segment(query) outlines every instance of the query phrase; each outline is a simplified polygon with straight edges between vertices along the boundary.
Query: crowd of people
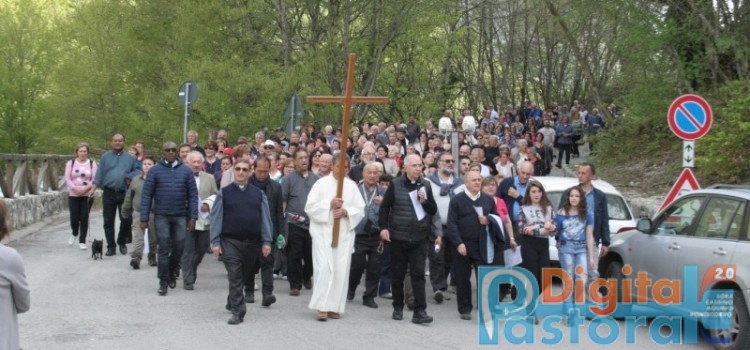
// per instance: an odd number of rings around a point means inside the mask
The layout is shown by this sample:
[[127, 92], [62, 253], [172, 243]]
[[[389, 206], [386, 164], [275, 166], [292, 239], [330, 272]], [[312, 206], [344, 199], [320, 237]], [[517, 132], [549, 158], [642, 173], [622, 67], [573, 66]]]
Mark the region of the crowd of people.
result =
[[[196, 289], [198, 268], [205, 253], [213, 253], [226, 265], [229, 287], [226, 308], [233, 313], [228, 324], [243, 323], [247, 303], [255, 303], [254, 291], [261, 290], [263, 307], [275, 303], [274, 280], [287, 280], [291, 297], [312, 289], [310, 305], [320, 321], [340, 318], [348, 300], [352, 301], [364, 274], [363, 306], [377, 308], [376, 297], [392, 299], [393, 319], [403, 320], [404, 306], [413, 311], [412, 323], [428, 323], [426, 281], [428, 275], [434, 301], [440, 304], [455, 294], [460, 318], [470, 321], [472, 312], [471, 273], [481, 265], [503, 265], [503, 251], [521, 249], [522, 263], [541, 283], [541, 269], [550, 266], [548, 236], [557, 237], [563, 266], [573, 277], [588, 281], [595, 277], [600, 244], [603, 255], [609, 242], [605, 196], [590, 185], [596, 168], [587, 162], [579, 168], [579, 185], [567, 191], [559, 208], [549, 201], [542, 185], [530, 177], [548, 175], [554, 167], [579, 155], [577, 147], [584, 135], [598, 133], [606, 124], [596, 108], [588, 112], [577, 101], [572, 108], [554, 106], [542, 112], [533, 104], [522, 110], [507, 110], [501, 115], [489, 105], [471, 133], [462, 132], [464, 117], [471, 116], [469, 109], [454, 118], [449, 108], [442, 115], [453, 121], [459, 143], [457, 158], [451, 151], [450, 139], [430, 119], [420, 126], [413, 115], [405, 122], [353, 125], [345, 142], [341, 129], [325, 126], [320, 132], [312, 123], [289, 135], [281, 128], [257, 131], [252, 141], [242, 136], [231, 142], [225, 129], [212, 133], [202, 145], [195, 130], [187, 133], [187, 143], [164, 142], [160, 151], [147, 150], [143, 141], [137, 140], [127, 148], [122, 134], [112, 136], [112, 149], [103, 154], [98, 163], [89, 159], [87, 143], [78, 144], [75, 157], [66, 167], [72, 234], [68, 244], [78, 243], [85, 251], [88, 216], [97, 188], [102, 190], [106, 256], [128, 253], [127, 243], [132, 243], [130, 266], [138, 270], [144, 257], [157, 269], [159, 296], [175, 288], [181, 275], [184, 290]], [[340, 222], [337, 241], [331, 234], [334, 221]], [[336, 197], [336, 183], [343, 180], [343, 196]], [[120, 230], [115, 237], [115, 217], [119, 210]], [[502, 297], [513, 293], [512, 287], [501, 288]], [[260, 274], [261, 286], [255, 286], [255, 274]], [[584, 273], [575, 274], [577, 265], [584, 266]], [[339, 180], [339, 169], [347, 175]]]

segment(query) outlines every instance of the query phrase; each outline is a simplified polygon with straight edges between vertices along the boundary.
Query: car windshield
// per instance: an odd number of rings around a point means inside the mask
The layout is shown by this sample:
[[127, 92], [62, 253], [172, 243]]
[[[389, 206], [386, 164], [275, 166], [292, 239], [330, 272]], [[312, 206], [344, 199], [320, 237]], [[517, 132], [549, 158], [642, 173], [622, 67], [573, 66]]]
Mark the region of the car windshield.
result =
[[[612, 194], [606, 194], [609, 214], [609, 220], [632, 220], [632, 216], [624, 199], [620, 196]], [[560, 200], [561, 202], [562, 192], [547, 192], [548, 196], [551, 202], [555, 208], [559, 208]]]

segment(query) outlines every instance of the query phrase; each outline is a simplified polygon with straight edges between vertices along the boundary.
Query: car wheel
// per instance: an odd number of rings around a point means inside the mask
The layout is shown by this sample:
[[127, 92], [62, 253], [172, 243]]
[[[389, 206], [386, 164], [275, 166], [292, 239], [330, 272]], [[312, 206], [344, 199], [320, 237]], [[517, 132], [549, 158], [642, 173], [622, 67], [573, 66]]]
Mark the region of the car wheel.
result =
[[746, 349], [750, 348], [750, 315], [748, 312], [747, 305], [742, 292], [735, 290], [733, 294], [734, 304], [732, 316], [732, 324], [730, 329], [718, 330], [707, 330], [710, 337], [720, 341], [714, 342], [714, 347], [717, 349], [727, 350]]
[[[617, 308], [612, 316], [619, 318], [630, 316], [632, 306], [630, 303], [626, 304], [622, 304], [624, 292], [630, 293], [632, 291], [623, 291], [623, 281], [627, 278], [622, 271], [623, 266], [620, 261], [611, 261], [607, 266], [603, 278], [616, 280], [616, 285], [615, 292], [617, 297], [616, 299], [618, 303]], [[611, 292], [604, 289], [604, 294]]]

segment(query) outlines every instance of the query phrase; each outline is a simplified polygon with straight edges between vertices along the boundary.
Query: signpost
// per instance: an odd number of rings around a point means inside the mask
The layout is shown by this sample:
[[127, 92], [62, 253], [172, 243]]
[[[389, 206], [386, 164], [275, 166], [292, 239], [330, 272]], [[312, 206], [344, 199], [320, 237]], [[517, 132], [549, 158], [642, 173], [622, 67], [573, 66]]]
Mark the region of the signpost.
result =
[[683, 141], [683, 147], [682, 160], [684, 168], [695, 168], [695, 141]]
[[680, 175], [660, 207], [659, 210], [660, 211], [667, 207], [676, 198], [683, 193], [692, 191], [700, 189], [700, 186], [695, 176], [690, 168], [685, 168]]
[[197, 99], [198, 93], [198, 88], [196, 83], [191, 81], [187, 81], [181, 85], [178, 95], [180, 102], [184, 107], [184, 122], [183, 143], [186, 143], [187, 141], [188, 120], [190, 116], [190, 108], [192, 103]]
[[304, 114], [301, 102], [296, 91], [292, 96], [288, 104], [288, 106], [284, 114], [287, 119], [287, 122], [285, 130], [287, 136], [289, 136], [300, 127], [302, 118]]
[[700, 189], [700, 185], [691, 169], [695, 167], [695, 140], [699, 139], [706, 135], [711, 127], [713, 119], [713, 115], [710, 106], [706, 100], [698, 95], [687, 94], [679, 97], [673, 101], [668, 111], [667, 118], [669, 127], [675, 135], [683, 140], [682, 155], [683, 170], [666, 197], [659, 210], [660, 211], [667, 207], [670, 203], [682, 193], [694, 190]]
[[668, 120], [669, 126], [673, 133], [680, 138], [687, 141], [694, 141], [704, 136], [709, 130], [712, 124], [713, 115], [710, 107], [706, 100], [699, 96], [689, 94], [681, 96], [674, 100], [669, 109], [668, 114]]

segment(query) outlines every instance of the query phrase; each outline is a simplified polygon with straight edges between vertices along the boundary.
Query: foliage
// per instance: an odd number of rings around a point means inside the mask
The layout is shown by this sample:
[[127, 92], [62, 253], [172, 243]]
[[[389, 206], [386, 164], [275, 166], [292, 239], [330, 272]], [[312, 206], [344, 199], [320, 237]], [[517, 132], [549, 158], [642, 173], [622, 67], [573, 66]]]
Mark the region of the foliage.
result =
[[744, 150], [750, 149], [750, 140], [747, 136], [750, 132], [750, 121], [747, 117], [750, 113], [750, 86], [745, 82], [734, 82], [729, 84], [722, 89], [722, 95], [725, 100], [717, 107], [713, 108], [715, 116], [711, 131], [703, 138], [696, 142], [697, 157], [695, 162], [700, 165], [699, 169], [701, 176], [705, 178], [707, 183], [746, 183], [750, 177], [750, 158]]
[[[569, 104], [575, 99], [601, 110], [614, 102], [625, 115], [597, 138], [602, 164], [627, 164], [634, 154], [679, 153], [679, 144], [668, 130], [665, 115], [669, 102], [685, 92], [700, 93], [717, 105], [717, 122], [706, 142], [742, 141], [742, 89], [750, 77], [748, 3], [743, 1], [737, 8], [725, 0], [711, 2], [690, 0], [576, 1], [526, 0], [343, 1], [287, 0], [180, 1], [158, 0], [7, 0], [0, 2], [0, 140], [0, 152], [64, 152], [83, 139], [99, 150], [107, 149], [112, 132], [124, 133], [128, 142], [143, 138], [148, 146], [183, 138], [183, 107], [178, 103], [177, 90], [188, 79], [198, 83], [199, 96], [192, 109], [190, 124], [204, 141], [212, 130], [227, 129], [233, 138], [286, 124], [282, 114], [292, 93], [302, 96], [343, 94], [347, 53], [358, 53], [355, 94], [391, 96], [390, 105], [358, 106], [354, 111], [355, 122], [402, 120], [413, 114], [420, 120], [439, 117], [443, 108], [480, 110], [486, 104], [519, 106], [530, 100], [546, 107], [554, 103]], [[746, 159], [740, 155], [729, 160], [700, 145], [698, 164], [706, 176], [720, 178], [720, 164], [733, 164], [730, 180], [745, 181]], [[341, 106], [304, 104], [304, 123], [339, 124]]]

